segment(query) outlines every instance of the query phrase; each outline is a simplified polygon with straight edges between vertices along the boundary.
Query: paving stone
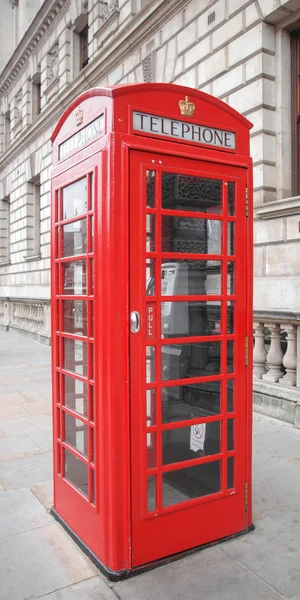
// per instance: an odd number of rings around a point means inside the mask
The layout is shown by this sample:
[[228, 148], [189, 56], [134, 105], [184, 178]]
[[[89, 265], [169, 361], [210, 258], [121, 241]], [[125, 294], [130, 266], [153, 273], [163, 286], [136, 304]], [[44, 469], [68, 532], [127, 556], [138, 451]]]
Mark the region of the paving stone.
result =
[[28, 417], [31, 413], [25, 409], [23, 405], [23, 407], [19, 404], [14, 404], [16, 405], [8, 406], [0, 406], [0, 421], [11, 419], [24, 417]]
[[[233, 541], [224, 546], [224, 551], [237, 560], [244, 566], [283, 595], [289, 598], [300, 591], [300, 572], [299, 568], [300, 562], [300, 527], [294, 528], [284, 528], [279, 525], [277, 531], [274, 526], [273, 532], [270, 538], [263, 541], [258, 532]], [[249, 543], [250, 538], [253, 543]]]
[[68, 587], [45, 596], [39, 597], [45, 600], [117, 600], [116, 595], [109, 588], [105, 582], [98, 576]]
[[52, 455], [52, 452], [42, 453], [27, 457], [2, 462], [0, 474], [0, 482], [3, 486], [5, 490], [21, 488], [43, 482], [52, 477]]
[[40, 447], [31, 440], [27, 435], [23, 434], [17, 435], [4, 438], [0, 438], [0, 460], [6, 460], [23, 457], [29, 455], [40, 453], [41, 451]]
[[14, 435], [18, 433], [29, 433], [39, 431], [43, 431], [51, 429], [52, 425], [52, 421], [51, 416], [47, 415], [33, 415], [28, 417], [20, 419], [8, 419], [5, 421], [0, 422], [0, 437], [8, 437]]
[[62, 528], [57, 523], [49, 525], [0, 540], [0, 600], [25, 600], [45, 595], [56, 590], [95, 576], [95, 570], [93, 566]]
[[31, 490], [42, 504], [48, 511], [53, 505], [53, 481], [51, 478], [51, 480], [40, 484], [31, 486]]
[[0, 538], [2, 538], [43, 526], [48, 524], [53, 523], [53, 519], [47, 512], [43, 506], [29, 488], [22, 488], [22, 489], [6, 491], [5, 493], [0, 495]]
[[26, 410], [28, 416], [28, 412], [29, 413], [33, 415], [42, 415], [40, 414], [51, 415], [52, 413], [52, 407], [50, 399], [42, 399], [41, 398], [28, 402], [26, 402], [26, 401], [22, 403], [22, 408]]
[[1, 381], [1, 388], [0, 401], [0, 405], [1, 407], [8, 406], [12, 406], [16, 404], [21, 404], [25, 401], [26, 401], [25, 397], [21, 394], [16, 392], [17, 393], [4, 393], [4, 387], [2, 384], [2, 378]]
[[52, 431], [50, 428], [49, 430], [43, 431], [32, 432], [28, 433], [28, 435], [29, 439], [33, 442], [43, 451], [52, 450], [53, 444], [53, 438]]
[[282, 596], [234, 560], [229, 559], [220, 548], [211, 548], [203, 551], [155, 570], [117, 584], [113, 588], [122, 600], [175, 600], [282, 600]]

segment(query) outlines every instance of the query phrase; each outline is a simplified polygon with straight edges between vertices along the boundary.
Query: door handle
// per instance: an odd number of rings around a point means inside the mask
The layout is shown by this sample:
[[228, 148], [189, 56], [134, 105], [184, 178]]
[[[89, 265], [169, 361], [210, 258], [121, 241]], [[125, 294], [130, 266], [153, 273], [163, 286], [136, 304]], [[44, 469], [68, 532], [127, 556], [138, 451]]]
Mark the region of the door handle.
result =
[[132, 311], [130, 314], [130, 328], [131, 332], [136, 333], [138, 333], [140, 330], [140, 316], [139, 312], [135, 311]]

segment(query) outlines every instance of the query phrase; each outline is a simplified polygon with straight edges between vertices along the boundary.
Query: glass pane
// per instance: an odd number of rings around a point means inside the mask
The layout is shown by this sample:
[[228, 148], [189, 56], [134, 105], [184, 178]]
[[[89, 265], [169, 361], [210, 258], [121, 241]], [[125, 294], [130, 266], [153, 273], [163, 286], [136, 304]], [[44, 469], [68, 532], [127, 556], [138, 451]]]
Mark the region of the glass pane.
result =
[[169, 345], [163, 345], [161, 349], [162, 355], [162, 380], [172, 380], [190, 378], [216, 374], [220, 374], [220, 342], [204, 342], [202, 343], [179, 344]]
[[90, 344], [89, 346], [90, 350], [90, 368], [89, 377], [90, 379], [94, 379], [94, 344]]
[[89, 235], [90, 235], [88, 252], [91, 253], [93, 252], [94, 244], [94, 221], [93, 217], [90, 217], [89, 220], [89, 227], [90, 231]]
[[83, 376], [87, 376], [87, 344], [80, 340], [69, 339], [65, 338], [64, 341], [64, 369], [74, 372]]
[[229, 222], [228, 225], [228, 255], [234, 255], [235, 253], [235, 223], [231, 222]]
[[220, 491], [220, 460], [211, 462], [169, 472], [163, 474], [163, 507], [180, 503], [190, 499], [205, 496]]
[[87, 425], [78, 419], [76, 419], [70, 415], [65, 413], [65, 441], [67, 442], [80, 452], [87, 457], [88, 455], [88, 444]]
[[93, 179], [94, 181], [93, 173], [90, 173], [90, 191], [89, 206], [88, 208], [89, 210], [93, 210]]
[[147, 252], [151, 252], [155, 251], [155, 215], [146, 214], [146, 250]]
[[64, 449], [65, 463], [65, 478], [87, 497], [88, 497], [88, 468], [86, 464], [72, 454], [68, 450]]
[[167, 423], [192, 419], [199, 417], [206, 417], [220, 414], [220, 381], [200, 383], [183, 386], [173, 386], [162, 388], [162, 415], [163, 423]]
[[227, 383], [227, 412], [233, 412], [234, 410], [234, 380], [228, 380]]
[[87, 211], [87, 185], [86, 176], [84, 178], [76, 182], [69, 185], [62, 190], [63, 206], [63, 220], [75, 217], [80, 215]]
[[72, 378], [68, 376], [64, 376], [64, 388], [65, 392], [64, 397], [64, 404], [71, 409], [82, 415], [86, 417], [88, 416], [88, 405], [87, 388], [87, 384], [79, 380]]
[[235, 292], [234, 274], [235, 272], [235, 263], [233, 262], [228, 262], [228, 266], [227, 285], [227, 292], [229, 295], [233, 295]]
[[66, 294], [73, 295], [83, 295], [87, 293], [87, 282], [86, 261], [82, 260], [83, 261], [77, 261], [62, 263], [63, 270], [64, 292]]
[[63, 239], [63, 257], [81, 255], [86, 253], [86, 244], [87, 238], [86, 223], [86, 219], [82, 219], [77, 221], [67, 224], [62, 227]]
[[146, 349], [146, 383], [150, 383], [155, 381], [156, 377], [155, 376], [155, 347], [153, 346], [147, 346]]
[[162, 433], [162, 441], [163, 463], [164, 465], [193, 459], [209, 455], [220, 453], [220, 422], [202, 424], [200, 423], [195, 425], [164, 431]]
[[146, 390], [146, 411], [147, 427], [149, 427], [153, 425], [155, 425], [156, 419], [156, 405], [155, 401], [156, 397], [156, 393], [155, 389], [148, 389], [150, 390]]
[[181, 210], [200, 212], [209, 212], [219, 214], [222, 212], [222, 181], [200, 177], [171, 173], [162, 173], [162, 208], [166, 209]]
[[235, 182], [229, 182], [228, 185], [228, 214], [229, 216], [233, 216], [235, 213]]
[[151, 208], [155, 207], [155, 197], [156, 177], [156, 173], [155, 171], [147, 170], [146, 173], [146, 205]]
[[156, 510], [156, 476], [152, 476], [148, 477], [148, 495], [147, 508], [148, 512], [155, 510]]
[[93, 301], [91, 302], [89, 302], [90, 314], [89, 319], [90, 317], [90, 337], [93, 338], [94, 336], [94, 305]]
[[217, 261], [204, 261], [175, 259], [162, 264], [161, 269], [161, 277], [162, 295], [166, 295], [170, 296], [177, 295], [213, 295], [221, 293], [221, 262]]
[[222, 221], [204, 219], [170, 216], [162, 216], [162, 252], [169, 252], [191, 253], [210, 254], [221, 254]]
[[227, 450], [229, 451], [234, 450], [234, 419], [228, 419], [227, 424]]
[[192, 336], [203, 336], [216, 335], [220, 334], [221, 316], [221, 304], [219, 301], [213, 302], [179, 302], [164, 302], [161, 306], [162, 334], [162, 338]]
[[146, 295], [150, 295], [151, 296], [155, 295], [155, 260], [153, 259], [147, 259], [146, 262]]
[[89, 294], [92, 295], [94, 294], [94, 260], [92, 259], [91, 258], [89, 262], [90, 270], [90, 279]]
[[234, 326], [234, 306], [235, 306], [234, 302], [229, 301], [228, 303], [227, 301], [227, 333], [229, 334], [233, 334], [235, 329]]
[[234, 457], [230, 457], [227, 461], [227, 488], [229, 488], [229, 489], [234, 487]]
[[95, 506], [95, 473], [94, 469], [90, 469], [91, 484], [92, 490], [92, 496], [91, 501]]
[[156, 433], [151, 432], [146, 434], [147, 446], [147, 468], [150, 469], [155, 467], [156, 465]]
[[64, 300], [63, 303], [63, 331], [74, 334], [80, 335], [87, 336], [87, 302], [80, 300]]
[[230, 373], [234, 372], [234, 342], [235, 341], [231, 340], [227, 342], [227, 372]]
[[94, 412], [95, 414], [94, 407], [94, 388], [91, 384], [91, 386], [89, 386], [90, 400], [90, 421], [94, 421]]

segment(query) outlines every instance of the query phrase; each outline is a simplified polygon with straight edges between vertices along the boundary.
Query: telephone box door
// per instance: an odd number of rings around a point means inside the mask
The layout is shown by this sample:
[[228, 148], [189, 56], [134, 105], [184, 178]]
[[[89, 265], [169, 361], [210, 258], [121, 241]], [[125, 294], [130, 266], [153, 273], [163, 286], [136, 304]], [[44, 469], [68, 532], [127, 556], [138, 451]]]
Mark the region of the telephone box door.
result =
[[132, 567], [137, 566], [247, 529], [246, 500], [247, 473], [246, 382], [245, 350], [247, 301], [246, 256], [246, 169], [197, 160], [132, 151], [130, 165], [130, 305], [131, 316], [130, 352], [132, 503]]

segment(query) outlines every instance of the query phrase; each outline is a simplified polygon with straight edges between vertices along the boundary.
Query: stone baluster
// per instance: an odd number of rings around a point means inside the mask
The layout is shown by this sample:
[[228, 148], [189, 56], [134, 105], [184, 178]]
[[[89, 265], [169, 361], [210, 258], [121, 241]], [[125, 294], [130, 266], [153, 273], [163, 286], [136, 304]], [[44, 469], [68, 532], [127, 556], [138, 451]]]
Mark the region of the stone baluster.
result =
[[255, 379], [261, 379], [266, 372], [265, 364], [266, 362], [266, 352], [264, 342], [264, 324], [260, 322], [254, 322], [254, 333], [255, 343], [253, 353], [253, 360], [254, 366], [253, 371], [253, 375]]
[[269, 351], [267, 355], [267, 363], [269, 366], [269, 371], [262, 376], [262, 380], [277, 383], [283, 374], [282, 369], [283, 353], [281, 348], [280, 333], [280, 325], [272, 323], [266, 325], [271, 331], [271, 342]]
[[284, 356], [283, 360], [283, 364], [286, 370], [286, 374], [281, 378], [279, 379], [279, 383], [289, 386], [295, 386], [296, 384], [297, 355], [297, 339], [296, 341], [297, 333], [296, 326], [291, 324], [285, 324], [281, 326], [287, 334], [287, 350]]

